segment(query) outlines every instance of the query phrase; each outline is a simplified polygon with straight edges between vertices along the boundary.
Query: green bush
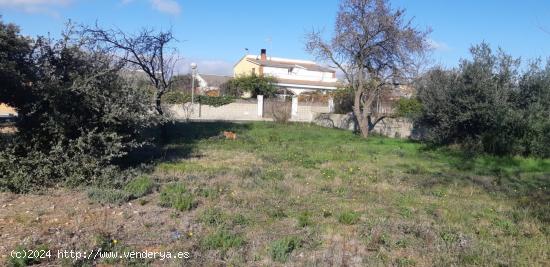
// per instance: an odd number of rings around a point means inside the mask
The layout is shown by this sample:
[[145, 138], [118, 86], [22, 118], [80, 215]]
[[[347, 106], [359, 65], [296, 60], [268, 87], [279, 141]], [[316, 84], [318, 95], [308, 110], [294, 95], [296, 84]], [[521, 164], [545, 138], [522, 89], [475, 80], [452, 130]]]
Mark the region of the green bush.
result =
[[193, 195], [188, 190], [184, 184], [178, 182], [176, 183], [168, 184], [161, 190], [160, 195], [160, 205], [164, 207], [171, 207], [176, 209], [180, 211], [185, 211], [193, 209], [198, 204], [195, 200]]
[[[83, 48], [81, 42], [68, 38], [57, 41], [47, 38], [40, 37], [35, 40], [20, 37], [27, 45], [35, 48], [22, 54], [20, 50], [4, 49], [3, 45], [20, 44], [14, 41], [1, 42], [3, 59], [0, 64], [8, 63], [8, 69], [0, 65], [1, 91], [8, 87], [9, 93], [0, 93], [0, 102], [8, 103], [17, 109], [18, 115], [16, 126], [18, 130], [0, 152], [0, 188], [16, 192], [25, 192], [59, 184], [71, 186], [110, 183], [114, 173], [117, 178], [118, 164], [122, 163], [122, 158], [129, 152], [145, 144], [142, 134], [146, 128], [156, 125], [161, 120], [152, 110], [149, 96], [138, 89], [132, 87], [118, 74], [122, 67], [112, 61], [112, 58], [100, 51], [91, 51]], [[0, 22], [0, 36], [8, 36], [10, 31], [4, 24]], [[12, 66], [19, 73], [27, 76], [12, 75]]]
[[163, 94], [162, 98], [162, 102], [168, 104], [182, 104], [186, 103], [191, 102], [191, 94], [182, 91], [170, 90]]
[[[234, 102], [235, 98], [231, 96], [215, 96], [199, 95], [195, 95], [194, 101], [203, 105], [207, 105], [217, 107], [229, 104]], [[167, 91], [163, 96], [163, 103], [172, 104], [182, 104], [191, 102], [192, 98], [190, 94], [180, 91]]]
[[241, 97], [244, 92], [250, 92], [254, 98], [256, 95], [263, 95], [267, 97], [272, 96], [276, 93], [277, 89], [275, 85], [276, 79], [272, 77], [268, 76], [259, 76], [255, 74], [250, 75], [245, 75], [237, 77], [227, 82], [220, 86], [221, 93], [226, 96]]
[[334, 97], [335, 113], [338, 114], [346, 114], [353, 111], [354, 99], [354, 92], [352, 88], [346, 88], [340, 88], [335, 92]]
[[234, 102], [236, 98], [229, 96], [214, 96], [200, 95], [198, 99], [201, 104], [206, 105], [217, 107], [229, 104]]
[[270, 250], [271, 258], [275, 261], [283, 263], [287, 261], [291, 253], [296, 249], [300, 247], [302, 242], [300, 238], [295, 236], [288, 236], [281, 239], [275, 241], [271, 243]]
[[95, 202], [103, 204], [122, 204], [129, 201], [131, 197], [131, 194], [123, 190], [114, 189], [106, 188], [89, 188], [87, 192], [88, 197]]
[[338, 221], [343, 224], [350, 225], [352, 225], [358, 223], [360, 218], [360, 214], [356, 212], [352, 211], [344, 211], [338, 215]]
[[141, 176], [127, 183], [124, 190], [130, 194], [134, 198], [138, 198], [146, 195], [152, 193], [155, 187], [156, 187], [156, 183], [148, 176]]
[[541, 66], [540, 62], [534, 62], [521, 73], [519, 59], [515, 59], [501, 51], [494, 53], [486, 43], [471, 48], [472, 60], [462, 60], [460, 67], [451, 70], [435, 69], [427, 73], [417, 82], [418, 97], [422, 104], [422, 113], [416, 122], [425, 130], [424, 137], [430, 144], [441, 145], [458, 144], [468, 151], [476, 153], [482, 152], [499, 155], [532, 155], [540, 157], [550, 157], [550, 92], [550, 65]]
[[396, 116], [408, 118], [412, 119], [416, 119], [422, 115], [422, 103], [416, 98], [409, 98], [411, 99], [404, 98], [400, 98], [394, 105], [394, 107], [396, 111]]

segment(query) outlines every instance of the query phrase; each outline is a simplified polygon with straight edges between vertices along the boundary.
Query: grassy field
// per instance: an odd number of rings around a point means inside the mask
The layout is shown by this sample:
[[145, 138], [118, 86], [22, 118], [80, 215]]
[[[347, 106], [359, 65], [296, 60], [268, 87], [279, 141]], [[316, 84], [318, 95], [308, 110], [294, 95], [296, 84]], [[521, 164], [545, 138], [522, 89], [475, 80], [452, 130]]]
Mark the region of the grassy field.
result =
[[[350, 132], [323, 128], [305, 124], [282, 125], [270, 123], [236, 124], [218, 123], [175, 124], [170, 130], [170, 141], [148, 175], [141, 176], [122, 189], [55, 190], [50, 194], [19, 196], [7, 193], [0, 196], [6, 210], [0, 217], [0, 234], [16, 239], [18, 233], [60, 224], [71, 230], [76, 219], [80, 233], [43, 234], [17, 244], [26, 248], [44, 246], [51, 248], [101, 245], [106, 250], [117, 251], [149, 249], [155, 251], [189, 251], [193, 257], [189, 260], [148, 261], [147, 264], [233, 265], [362, 266], [366, 265], [421, 266], [475, 265], [494, 266], [550, 266], [550, 160], [520, 158], [472, 157], [451, 149], [432, 149], [411, 141], [374, 137], [364, 140]], [[19, 216], [16, 208], [33, 203], [38, 206], [62, 205], [70, 200], [79, 203], [68, 208], [42, 212], [31, 209], [28, 218]], [[226, 140], [218, 135], [224, 129], [237, 132], [238, 140]], [[20, 222], [16, 232], [11, 229], [8, 222]], [[130, 264], [134, 261], [104, 261], [108, 263]], [[89, 260], [81, 260], [75, 264], [84, 265], [94, 263]], [[36, 224], [33, 218], [38, 214], [41, 219]], [[76, 262], [58, 261], [69, 265]]]

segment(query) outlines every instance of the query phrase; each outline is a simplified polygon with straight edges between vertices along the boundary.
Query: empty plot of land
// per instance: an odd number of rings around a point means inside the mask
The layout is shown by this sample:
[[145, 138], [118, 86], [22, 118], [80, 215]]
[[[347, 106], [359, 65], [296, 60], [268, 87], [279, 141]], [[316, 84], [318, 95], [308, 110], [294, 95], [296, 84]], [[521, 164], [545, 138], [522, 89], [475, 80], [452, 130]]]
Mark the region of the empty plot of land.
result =
[[[151, 172], [137, 188], [149, 188], [135, 197], [125, 197], [123, 190], [103, 189], [55, 189], [44, 194], [20, 195], [1, 193], [0, 236], [3, 240], [0, 252], [3, 256], [19, 245], [26, 248], [45, 246], [51, 249], [92, 249], [100, 246], [109, 251], [189, 251], [192, 259], [167, 261], [151, 260], [145, 262], [154, 265], [251, 265], [264, 266], [281, 265], [354, 266], [377, 265], [421, 266], [476, 265], [516, 265], [543, 266], [549, 263], [549, 202], [550, 160], [522, 158], [467, 157], [453, 150], [432, 150], [414, 142], [377, 137], [365, 140], [349, 132], [301, 124], [254, 123], [250, 124], [192, 123], [175, 125], [170, 131], [170, 141], [163, 150], [162, 157], [156, 160]], [[130, 264], [129, 260], [107, 261], [82, 261], [78, 264], [97, 263]], [[219, 136], [220, 131], [235, 131], [237, 140], [228, 140]], [[52, 259], [44, 264], [64, 262]]]

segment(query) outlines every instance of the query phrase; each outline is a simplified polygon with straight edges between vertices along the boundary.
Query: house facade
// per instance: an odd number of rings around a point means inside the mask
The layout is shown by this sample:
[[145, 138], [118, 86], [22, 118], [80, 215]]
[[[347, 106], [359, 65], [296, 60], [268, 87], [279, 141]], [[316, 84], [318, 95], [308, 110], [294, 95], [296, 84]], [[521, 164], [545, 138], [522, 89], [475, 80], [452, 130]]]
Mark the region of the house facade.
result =
[[246, 55], [239, 60], [234, 66], [233, 71], [235, 77], [254, 74], [261, 76], [271, 76], [277, 79], [276, 86], [288, 93], [298, 95], [307, 92], [329, 92], [337, 89], [338, 83], [335, 70], [320, 65], [312, 61], [291, 59], [271, 57], [268, 57], [265, 49], [262, 49], [260, 55]]
[[195, 76], [198, 83], [198, 88], [199, 92], [203, 93], [211, 91], [219, 91], [222, 84], [223, 84], [227, 82], [233, 78], [229, 76], [216, 75], [206, 74], [198, 74]]

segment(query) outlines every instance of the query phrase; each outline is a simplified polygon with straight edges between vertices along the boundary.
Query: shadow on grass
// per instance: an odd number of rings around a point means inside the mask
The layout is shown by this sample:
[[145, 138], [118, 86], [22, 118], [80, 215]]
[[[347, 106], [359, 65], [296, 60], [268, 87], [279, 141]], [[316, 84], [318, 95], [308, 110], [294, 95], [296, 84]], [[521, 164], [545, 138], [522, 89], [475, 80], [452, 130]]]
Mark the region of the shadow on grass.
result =
[[443, 149], [427, 149], [423, 151], [429, 153], [437, 153], [440, 159], [446, 162], [451, 167], [449, 172], [440, 172], [427, 181], [423, 186], [429, 188], [436, 185], [441, 185], [446, 186], [459, 181], [467, 183], [472, 183], [482, 188], [487, 192], [494, 193], [501, 193], [517, 202], [518, 206], [529, 210], [533, 216], [546, 223], [550, 222], [550, 159], [529, 158], [519, 157], [503, 157], [487, 155], [474, 155], [457, 150]]
[[173, 122], [165, 125], [165, 135], [162, 134], [162, 128], [149, 129], [146, 134], [147, 139], [153, 140], [151, 144], [131, 152], [121, 163], [122, 166], [136, 166], [143, 164], [151, 163], [157, 161], [171, 161], [188, 157], [196, 150], [197, 142], [214, 137], [219, 136], [224, 131], [242, 131], [250, 128], [250, 124], [226, 122], [218, 121], [220, 122]]

